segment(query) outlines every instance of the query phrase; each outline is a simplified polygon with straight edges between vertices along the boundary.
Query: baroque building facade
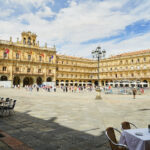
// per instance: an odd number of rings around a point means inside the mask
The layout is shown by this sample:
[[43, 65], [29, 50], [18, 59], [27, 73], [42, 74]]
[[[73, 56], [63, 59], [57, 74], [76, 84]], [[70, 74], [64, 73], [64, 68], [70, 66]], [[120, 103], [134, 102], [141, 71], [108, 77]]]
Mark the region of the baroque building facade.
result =
[[[8, 41], [0, 40], [0, 81], [11, 81], [12, 85], [18, 85], [22, 86], [36, 84], [40, 85], [44, 82], [54, 82], [58, 86], [86, 86], [91, 85], [93, 86], [98, 85], [97, 62], [96, 60], [83, 58], [79, 57], [75, 57], [57, 54], [55, 46], [51, 48], [48, 48], [46, 42], [44, 47], [40, 47], [38, 41], [36, 41], [37, 35], [33, 33], [29, 32], [22, 32], [22, 37], [20, 42], [18, 38], [16, 42], [12, 42], [12, 38]], [[138, 85], [148, 87], [150, 86], [150, 50], [144, 50], [140, 51], [132, 52], [118, 55], [104, 59], [100, 61], [100, 80], [99, 82], [101, 86], [111, 85], [116, 87], [119, 86], [131, 86]]]

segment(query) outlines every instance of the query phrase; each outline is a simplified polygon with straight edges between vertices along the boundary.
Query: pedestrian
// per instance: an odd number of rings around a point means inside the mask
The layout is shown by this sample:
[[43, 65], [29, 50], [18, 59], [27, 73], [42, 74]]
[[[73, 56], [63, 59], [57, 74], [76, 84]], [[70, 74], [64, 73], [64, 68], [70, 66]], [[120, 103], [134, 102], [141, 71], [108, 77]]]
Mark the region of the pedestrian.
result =
[[39, 92], [39, 86], [37, 86], [37, 92]]
[[135, 87], [134, 87], [132, 91], [133, 93], [133, 98], [134, 100], [137, 92], [137, 91]]

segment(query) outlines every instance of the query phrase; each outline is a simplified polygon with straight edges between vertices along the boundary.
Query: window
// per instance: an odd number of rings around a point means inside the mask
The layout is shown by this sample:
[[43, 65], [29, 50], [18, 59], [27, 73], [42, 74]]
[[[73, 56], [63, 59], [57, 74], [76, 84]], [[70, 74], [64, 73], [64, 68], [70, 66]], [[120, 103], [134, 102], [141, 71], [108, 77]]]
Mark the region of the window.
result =
[[63, 65], [63, 60], [62, 63]]
[[146, 58], [143, 58], [144, 62], [146, 61]]
[[31, 39], [32, 38], [28, 37], [28, 45], [31, 45]]
[[51, 70], [49, 70], [49, 73], [51, 73]]
[[134, 77], [134, 74], [132, 72], [131, 76]]
[[132, 63], [135, 61], [132, 59], [131, 62]]
[[39, 61], [42, 61], [42, 56], [39, 56]]
[[16, 67], [16, 72], [19, 72], [19, 67]]
[[28, 55], [28, 60], [31, 60], [31, 55]]
[[6, 71], [7, 68], [5, 67], [3, 67], [3, 71]]
[[41, 73], [41, 69], [38, 69], [38, 73]]
[[27, 68], [27, 72], [30, 72], [30, 68]]
[[3, 58], [7, 58], [7, 53], [5, 51], [3, 54]]
[[26, 42], [26, 38], [23, 39], [23, 43], [25, 46]]
[[19, 53], [16, 53], [16, 59], [19, 59]]
[[140, 59], [137, 59], [138, 64], [140, 61]]
[[[51, 57], [49, 57], [49, 62], [51, 62]], [[58, 61], [57, 62], [58, 64]]]
[[116, 79], [117, 78], [117, 74], [115, 74]]

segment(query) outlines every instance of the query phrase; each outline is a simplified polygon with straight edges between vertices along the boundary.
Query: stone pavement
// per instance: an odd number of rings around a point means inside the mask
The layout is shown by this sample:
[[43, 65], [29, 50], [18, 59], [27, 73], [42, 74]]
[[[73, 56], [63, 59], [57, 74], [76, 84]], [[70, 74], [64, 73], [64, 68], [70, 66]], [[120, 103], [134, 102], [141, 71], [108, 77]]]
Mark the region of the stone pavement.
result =
[[131, 95], [103, 95], [103, 100], [99, 101], [95, 100], [95, 92], [71, 93], [63, 93], [59, 91], [55, 93], [43, 91], [37, 93], [36, 91], [30, 92], [23, 89], [6, 89], [0, 88], [0, 97], [10, 97], [17, 100], [17, 104], [15, 108], [16, 114], [12, 116], [0, 118], [0, 129], [6, 132], [12, 136], [20, 140], [27, 145], [32, 148], [36, 150], [110, 150], [108, 143], [104, 134], [104, 131], [107, 127], [112, 126], [120, 129], [120, 123], [126, 120], [135, 123], [139, 127], [146, 127], [149, 123], [149, 114], [150, 110], [149, 106], [150, 102], [149, 98], [150, 94], [143, 95], [139, 95], [134, 101]]

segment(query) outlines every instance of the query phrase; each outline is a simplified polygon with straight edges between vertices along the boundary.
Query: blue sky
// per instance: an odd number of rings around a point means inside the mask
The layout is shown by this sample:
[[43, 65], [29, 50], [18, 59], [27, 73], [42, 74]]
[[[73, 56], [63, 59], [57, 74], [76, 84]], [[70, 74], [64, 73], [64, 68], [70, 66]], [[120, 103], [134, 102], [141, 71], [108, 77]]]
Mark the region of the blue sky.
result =
[[0, 39], [9, 40], [9, 37], [12, 36], [14, 42], [18, 36], [20, 38], [21, 31], [30, 31], [36, 33], [42, 47], [46, 41], [51, 48], [55, 43], [58, 54], [87, 57], [90, 58], [91, 56], [91, 51], [99, 45], [107, 51], [107, 56], [119, 54], [120, 53], [150, 48], [149, 44], [150, 38], [150, 9], [149, 11], [150, 4], [150, 0], [133, 0], [135, 1], [127, 0], [37, 0], [5, 0], [7, 1], [0, 0]]

